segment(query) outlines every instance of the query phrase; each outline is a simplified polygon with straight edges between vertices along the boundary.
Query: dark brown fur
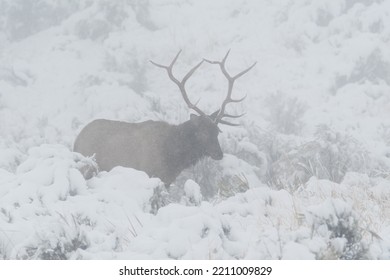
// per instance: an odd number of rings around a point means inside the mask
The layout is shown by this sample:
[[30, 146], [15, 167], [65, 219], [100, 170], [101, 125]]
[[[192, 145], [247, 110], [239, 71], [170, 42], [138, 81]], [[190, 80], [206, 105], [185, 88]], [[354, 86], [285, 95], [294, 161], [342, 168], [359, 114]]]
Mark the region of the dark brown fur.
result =
[[191, 115], [191, 119], [179, 125], [173, 125], [160, 121], [148, 121], [140, 123], [131, 123], [101, 119], [92, 121], [81, 131], [74, 144], [74, 151], [87, 156], [95, 155], [96, 161], [100, 170], [108, 171], [117, 166], [129, 167], [144, 171], [150, 176], [160, 178], [166, 185], [170, 185], [183, 170], [194, 164], [206, 155], [218, 160], [223, 156], [218, 140], [218, 126], [207, 116], [199, 116]]

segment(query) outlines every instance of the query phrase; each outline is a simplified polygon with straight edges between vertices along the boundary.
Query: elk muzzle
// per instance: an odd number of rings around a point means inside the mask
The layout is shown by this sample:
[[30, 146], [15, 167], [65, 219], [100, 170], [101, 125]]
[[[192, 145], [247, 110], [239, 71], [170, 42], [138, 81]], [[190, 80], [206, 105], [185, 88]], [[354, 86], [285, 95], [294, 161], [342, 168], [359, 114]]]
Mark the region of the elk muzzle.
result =
[[213, 149], [210, 152], [209, 150], [209, 155], [212, 159], [217, 160], [221, 160], [223, 157], [223, 153], [219, 145]]

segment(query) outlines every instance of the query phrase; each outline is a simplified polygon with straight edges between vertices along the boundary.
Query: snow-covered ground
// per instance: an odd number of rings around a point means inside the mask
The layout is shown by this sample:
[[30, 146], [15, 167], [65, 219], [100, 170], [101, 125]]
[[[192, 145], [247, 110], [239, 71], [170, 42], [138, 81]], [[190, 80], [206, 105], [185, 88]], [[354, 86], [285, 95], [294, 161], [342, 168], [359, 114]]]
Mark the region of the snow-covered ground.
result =
[[[367, 259], [390, 259], [390, 2], [384, 0], [286, 1], [188, 0], [110, 1], [0, 0], [0, 258], [9, 259]], [[152, 119], [177, 124], [188, 120], [190, 113], [177, 89], [163, 70], [151, 65], [150, 60], [167, 65], [181, 48], [182, 52], [175, 69], [178, 76], [203, 59], [221, 60], [230, 48], [227, 67], [232, 74], [237, 73], [257, 61], [257, 66], [236, 82], [234, 93], [235, 97], [248, 96], [241, 104], [228, 105], [231, 113], [247, 113], [239, 119], [240, 127], [221, 126], [220, 142], [225, 154], [222, 161], [204, 160], [183, 173], [166, 192], [160, 179], [148, 177], [144, 172], [120, 167], [85, 180], [82, 174], [94, 162], [72, 151], [73, 142], [82, 128], [93, 119], [103, 118], [134, 122]], [[204, 63], [187, 84], [191, 97], [208, 114], [219, 108], [226, 92], [226, 82], [218, 67]]]

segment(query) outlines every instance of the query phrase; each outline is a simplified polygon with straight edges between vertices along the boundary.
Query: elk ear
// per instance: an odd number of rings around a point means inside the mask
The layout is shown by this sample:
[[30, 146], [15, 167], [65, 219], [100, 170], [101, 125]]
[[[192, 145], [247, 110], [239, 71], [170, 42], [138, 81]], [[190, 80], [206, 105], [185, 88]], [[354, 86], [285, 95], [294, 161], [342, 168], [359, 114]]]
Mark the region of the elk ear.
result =
[[210, 115], [209, 116], [211, 120], [215, 121], [218, 114], [220, 110], [218, 110], [216, 111]]

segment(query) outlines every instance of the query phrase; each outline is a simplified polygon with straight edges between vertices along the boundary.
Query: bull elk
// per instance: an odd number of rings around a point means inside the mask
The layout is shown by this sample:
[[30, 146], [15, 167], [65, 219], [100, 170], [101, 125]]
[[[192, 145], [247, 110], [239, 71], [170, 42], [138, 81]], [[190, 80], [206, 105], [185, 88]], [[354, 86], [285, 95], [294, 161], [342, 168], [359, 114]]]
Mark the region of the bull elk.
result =
[[[234, 82], [254, 67], [256, 63], [234, 76], [229, 75], [225, 66], [229, 51], [221, 61], [213, 61], [204, 59], [196, 65], [180, 80], [175, 77], [172, 71], [173, 67], [181, 52], [180, 50], [171, 63], [167, 66], [150, 61], [154, 65], [167, 71], [169, 77], [178, 87], [185, 102], [189, 108], [198, 114], [191, 114], [189, 120], [179, 125], [172, 125], [162, 121], [147, 121], [139, 123], [132, 123], [101, 119], [95, 120], [85, 126], [77, 137], [73, 150], [87, 156], [95, 156], [99, 170], [109, 171], [116, 166], [129, 167], [144, 171], [151, 177], [159, 177], [168, 187], [181, 172], [197, 162], [204, 157], [210, 157], [215, 160], [222, 160], [223, 154], [218, 139], [219, 129], [217, 124], [236, 126], [237, 124], [230, 122], [223, 118], [237, 118], [243, 115], [232, 115], [225, 112], [228, 103], [241, 102], [246, 96], [240, 99], [233, 99], [232, 94]], [[196, 103], [192, 103], [189, 99], [185, 85], [188, 80], [193, 74], [204, 62], [218, 65], [228, 82], [227, 94], [220, 108], [212, 114], [208, 115], [198, 108]]]

